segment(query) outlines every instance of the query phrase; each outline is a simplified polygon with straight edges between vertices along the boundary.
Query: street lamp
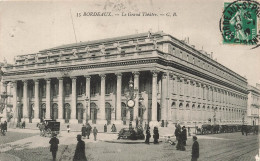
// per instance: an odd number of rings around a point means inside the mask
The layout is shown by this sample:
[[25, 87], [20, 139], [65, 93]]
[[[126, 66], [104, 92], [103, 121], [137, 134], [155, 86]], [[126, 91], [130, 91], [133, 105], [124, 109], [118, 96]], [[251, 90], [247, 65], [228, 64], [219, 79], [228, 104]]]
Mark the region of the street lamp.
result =
[[88, 123], [88, 106], [89, 100], [88, 96], [85, 96], [86, 106], [85, 110], [86, 112], [86, 123]]

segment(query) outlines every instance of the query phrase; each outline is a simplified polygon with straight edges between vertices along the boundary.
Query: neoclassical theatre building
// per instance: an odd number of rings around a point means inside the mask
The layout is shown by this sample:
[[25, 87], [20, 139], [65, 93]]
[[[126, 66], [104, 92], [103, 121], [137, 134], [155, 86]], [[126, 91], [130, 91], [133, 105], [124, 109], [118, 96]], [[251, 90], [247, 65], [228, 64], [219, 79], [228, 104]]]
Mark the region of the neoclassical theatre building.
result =
[[247, 80], [241, 76], [212, 59], [212, 56], [204, 51], [199, 51], [195, 47], [162, 32], [145, 33], [65, 45], [60, 46], [40, 51], [34, 54], [22, 55], [15, 57], [15, 64], [4, 67], [3, 84], [12, 83], [13, 87], [13, 107], [14, 117], [17, 121], [38, 122], [43, 119], [55, 119], [67, 123], [75, 124], [87, 122], [97, 124], [113, 123], [118, 124], [126, 124], [137, 119], [143, 122], [147, 122], [156, 124], [166, 122], [190, 125], [206, 123], [229, 124], [241, 124], [247, 109]]

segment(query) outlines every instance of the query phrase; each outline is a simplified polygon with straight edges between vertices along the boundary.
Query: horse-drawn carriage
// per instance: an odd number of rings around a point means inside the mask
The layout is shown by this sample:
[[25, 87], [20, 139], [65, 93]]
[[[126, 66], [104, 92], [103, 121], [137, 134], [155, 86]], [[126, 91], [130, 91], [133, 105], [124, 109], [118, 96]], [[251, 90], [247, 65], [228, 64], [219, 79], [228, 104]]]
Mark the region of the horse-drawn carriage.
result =
[[41, 123], [37, 124], [37, 126], [40, 130], [40, 135], [45, 137], [48, 136], [50, 137], [52, 134], [56, 134], [58, 135], [60, 131], [60, 122], [56, 122], [55, 120], [45, 120]]

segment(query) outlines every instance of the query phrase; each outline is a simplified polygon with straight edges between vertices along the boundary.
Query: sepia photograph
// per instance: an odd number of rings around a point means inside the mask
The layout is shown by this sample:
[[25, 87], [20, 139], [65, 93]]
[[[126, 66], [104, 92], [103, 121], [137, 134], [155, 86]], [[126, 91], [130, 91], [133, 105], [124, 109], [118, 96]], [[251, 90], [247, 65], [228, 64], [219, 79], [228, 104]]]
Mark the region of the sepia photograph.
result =
[[26, 1], [2, 0], [0, 6], [0, 161], [260, 161], [259, 130], [260, 93], [260, 0], [254, 0], [125, 0], [60, 0]]

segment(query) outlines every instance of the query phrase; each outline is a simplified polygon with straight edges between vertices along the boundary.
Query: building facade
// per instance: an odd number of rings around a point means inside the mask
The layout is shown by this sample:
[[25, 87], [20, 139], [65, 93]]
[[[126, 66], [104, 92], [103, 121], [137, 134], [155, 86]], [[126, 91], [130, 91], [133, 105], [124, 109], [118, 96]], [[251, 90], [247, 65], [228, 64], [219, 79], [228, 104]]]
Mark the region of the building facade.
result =
[[15, 65], [4, 67], [3, 84], [11, 82], [13, 86], [13, 109], [15, 118], [19, 121], [23, 119], [28, 122], [38, 122], [42, 119], [56, 119], [62, 122], [79, 123], [87, 121], [94, 124], [114, 123], [119, 124], [128, 123], [137, 119], [152, 124], [157, 124], [165, 121], [190, 125], [206, 123], [231, 124], [242, 124], [242, 113], [246, 113], [247, 107], [247, 80], [214, 60], [206, 52], [198, 50], [188, 44], [162, 32], [150, 34], [146, 33], [74, 44], [66, 45], [40, 51], [36, 54], [20, 55], [15, 58]]
[[260, 84], [257, 84], [256, 87], [249, 85], [248, 88], [248, 103], [247, 108], [248, 106], [247, 112], [248, 110], [247, 115], [247, 121], [249, 125], [259, 125], [259, 116], [260, 100]]

